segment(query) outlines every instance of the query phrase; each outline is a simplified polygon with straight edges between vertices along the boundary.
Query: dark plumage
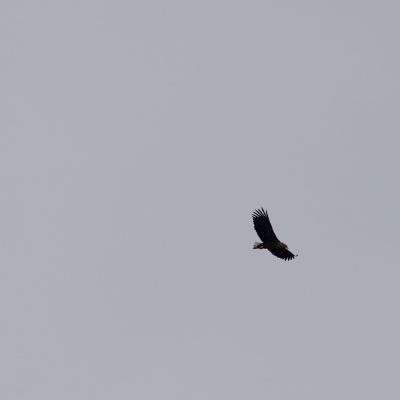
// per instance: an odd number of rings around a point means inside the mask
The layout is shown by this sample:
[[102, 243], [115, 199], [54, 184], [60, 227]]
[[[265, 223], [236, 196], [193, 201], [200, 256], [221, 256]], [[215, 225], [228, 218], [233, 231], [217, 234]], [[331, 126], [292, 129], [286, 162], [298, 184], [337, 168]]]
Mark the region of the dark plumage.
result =
[[254, 227], [258, 235], [262, 241], [262, 243], [255, 242], [253, 249], [267, 249], [275, 256], [285, 260], [291, 260], [297, 256], [290, 252], [287, 245], [278, 239], [274, 232], [267, 213], [263, 208], [254, 211], [252, 215], [253, 219]]

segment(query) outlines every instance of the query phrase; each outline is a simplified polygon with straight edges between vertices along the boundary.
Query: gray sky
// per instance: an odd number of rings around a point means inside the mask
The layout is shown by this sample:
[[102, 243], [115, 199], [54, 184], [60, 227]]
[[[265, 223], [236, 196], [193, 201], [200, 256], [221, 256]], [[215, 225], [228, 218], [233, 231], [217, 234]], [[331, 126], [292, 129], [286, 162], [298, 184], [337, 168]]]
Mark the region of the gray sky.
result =
[[[0, 227], [1, 258], [0, 301], [0, 397], [9, 400], [133, 399], [148, 400], [266, 400], [400, 399], [400, 350], [398, 241], [400, 220], [399, 149], [400, 58], [398, 49], [400, 5], [393, 1], [127, 1], [4, 1], [0, 5], [1, 80], [0, 173], [1, 190]], [[276, 233], [300, 257], [287, 264], [266, 252], [250, 249], [257, 238], [252, 226], [251, 212], [262, 205], [268, 209]]]

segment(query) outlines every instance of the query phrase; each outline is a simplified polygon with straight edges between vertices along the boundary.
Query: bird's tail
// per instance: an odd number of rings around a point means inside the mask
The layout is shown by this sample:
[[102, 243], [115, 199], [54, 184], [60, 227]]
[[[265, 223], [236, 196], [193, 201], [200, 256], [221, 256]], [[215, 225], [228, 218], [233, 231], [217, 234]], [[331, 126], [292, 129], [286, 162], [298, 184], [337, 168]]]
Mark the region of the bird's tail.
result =
[[253, 249], [263, 249], [265, 248], [263, 243], [257, 242], [255, 242], [253, 246]]

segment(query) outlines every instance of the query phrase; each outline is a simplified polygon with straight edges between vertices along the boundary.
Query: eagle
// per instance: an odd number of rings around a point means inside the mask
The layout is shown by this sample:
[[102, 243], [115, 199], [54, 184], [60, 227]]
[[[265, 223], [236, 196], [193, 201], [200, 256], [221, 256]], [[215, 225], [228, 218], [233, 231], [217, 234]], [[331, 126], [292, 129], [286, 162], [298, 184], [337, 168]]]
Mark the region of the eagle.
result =
[[262, 241], [262, 243], [256, 242], [254, 244], [253, 249], [268, 249], [271, 253], [277, 257], [286, 260], [284, 261], [291, 260], [297, 256], [290, 252], [287, 245], [279, 240], [275, 234], [269, 219], [268, 214], [262, 207], [261, 209], [257, 209], [253, 212], [252, 216], [255, 230]]

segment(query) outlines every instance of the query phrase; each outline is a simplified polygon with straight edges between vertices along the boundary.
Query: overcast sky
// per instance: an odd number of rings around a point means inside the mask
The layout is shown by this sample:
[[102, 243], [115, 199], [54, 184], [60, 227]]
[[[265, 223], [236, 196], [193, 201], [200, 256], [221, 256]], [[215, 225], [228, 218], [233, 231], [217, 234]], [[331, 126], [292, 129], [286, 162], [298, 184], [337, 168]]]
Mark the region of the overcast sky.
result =
[[[353, 400], [400, 399], [399, 244], [399, 203], [400, 5], [394, 1], [331, 0], [245, 1], [146, 1], [44, 1], [2, 0], [0, 7], [1, 84], [0, 161], [1, 200], [0, 205], [0, 398], [10, 400], [107, 400], [111, 399], [164, 400]], [[267, 209], [278, 237], [300, 256], [288, 263], [251, 247], [258, 238], [252, 227], [251, 212], [261, 205]]]

